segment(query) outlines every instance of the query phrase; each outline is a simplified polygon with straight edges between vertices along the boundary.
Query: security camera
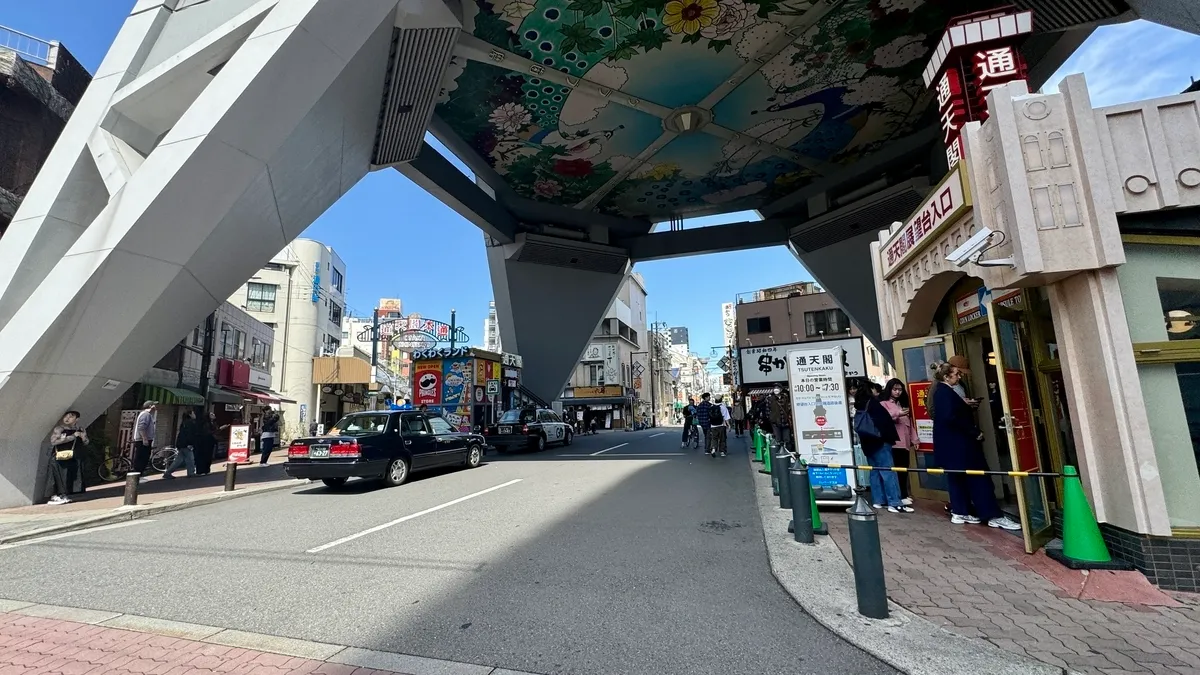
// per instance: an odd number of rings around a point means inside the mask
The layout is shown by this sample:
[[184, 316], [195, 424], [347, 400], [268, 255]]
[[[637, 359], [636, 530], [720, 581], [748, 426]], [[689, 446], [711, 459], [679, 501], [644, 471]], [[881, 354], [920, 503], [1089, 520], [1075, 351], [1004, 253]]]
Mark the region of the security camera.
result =
[[946, 261], [958, 267], [962, 267], [968, 262], [973, 262], [972, 258], [976, 258], [984, 252], [995, 232], [986, 227], [982, 227], [964, 243], [953, 251], [946, 255]]
[[998, 234], [1003, 242], [1004, 233], [996, 232], [986, 227], [982, 227], [964, 243], [946, 256], [946, 261], [958, 267], [964, 267], [968, 262], [985, 267], [1016, 267], [1013, 258], [1008, 258], [989, 260], [982, 260], [982, 255], [999, 243], [992, 244], [992, 239]]

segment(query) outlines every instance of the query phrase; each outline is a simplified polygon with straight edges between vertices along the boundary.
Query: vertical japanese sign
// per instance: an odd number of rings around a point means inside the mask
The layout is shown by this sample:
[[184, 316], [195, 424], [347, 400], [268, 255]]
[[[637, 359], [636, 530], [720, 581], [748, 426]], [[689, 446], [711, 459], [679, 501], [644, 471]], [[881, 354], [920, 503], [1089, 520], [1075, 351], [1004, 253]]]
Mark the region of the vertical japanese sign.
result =
[[908, 387], [911, 407], [912, 420], [917, 431], [919, 442], [918, 451], [929, 452], [933, 451], [933, 421], [928, 409], [931, 386], [930, 382], [909, 383]]
[[[787, 352], [789, 387], [793, 409], [795, 445], [800, 458], [810, 463], [854, 465], [853, 443], [850, 431], [848, 403], [845, 390], [845, 375], [843, 371], [843, 351], [839, 346], [834, 348], [796, 349]], [[850, 503], [853, 499], [853, 489], [857, 484], [855, 472], [846, 469], [812, 468], [809, 472], [809, 478], [818, 503]]]
[[942, 135], [949, 168], [954, 169], [963, 157], [961, 130], [966, 123], [974, 121], [984, 122], [988, 118], [986, 98], [991, 90], [1013, 81], [1027, 79], [1027, 66], [1017, 47], [1018, 40], [1032, 32], [1032, 12], [1004, 8], [953, 18], [925, 71], [925, 83], [935, 90]]

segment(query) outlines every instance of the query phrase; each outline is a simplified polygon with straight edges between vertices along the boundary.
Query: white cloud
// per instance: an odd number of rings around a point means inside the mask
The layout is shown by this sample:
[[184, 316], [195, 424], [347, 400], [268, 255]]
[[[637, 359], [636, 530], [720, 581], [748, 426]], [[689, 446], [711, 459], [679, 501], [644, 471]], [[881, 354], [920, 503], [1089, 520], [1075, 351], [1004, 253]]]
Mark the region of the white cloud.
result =
[[1050, 79], [1042, 89], [1053, 92], [1065, 76], [1075, 73], [1083, 73], [1087, 79], [1093, 106], [1100, 107], [1164, 96], [1178, 94], [1189, 85], [1191, 76], [1200, 76], [1200, 64], [1195, 56], [1200, 53], [1200, 37], [1156, 24], [1140, 20], [1129, 23], [1100, 27]]

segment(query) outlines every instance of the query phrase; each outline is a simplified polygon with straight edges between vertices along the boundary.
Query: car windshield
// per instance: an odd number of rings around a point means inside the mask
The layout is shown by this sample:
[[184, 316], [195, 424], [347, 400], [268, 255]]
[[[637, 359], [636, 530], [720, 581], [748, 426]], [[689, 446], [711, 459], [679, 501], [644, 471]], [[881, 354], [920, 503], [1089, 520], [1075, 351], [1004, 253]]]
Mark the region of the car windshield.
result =
[[378, 433], [382, 433], [386, 430], [389, 416], [385, 414], [352, 414], [344, 417], [329, 431], [329, 435], [358, 436]]
[[527, 410], [514, 409], [505, 412], [500, 419], [500, 423], [505, 424], [526, 423], [534, 420], [534, 411]]

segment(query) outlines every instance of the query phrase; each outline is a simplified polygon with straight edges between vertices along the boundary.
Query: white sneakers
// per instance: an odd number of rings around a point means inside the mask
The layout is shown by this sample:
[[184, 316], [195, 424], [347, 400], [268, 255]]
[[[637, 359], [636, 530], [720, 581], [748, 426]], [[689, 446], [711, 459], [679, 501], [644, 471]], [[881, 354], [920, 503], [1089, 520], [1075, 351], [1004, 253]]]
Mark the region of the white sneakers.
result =
[[67, 504], [71, 502], [69, 498], [63, 495], [55, 495], [48, 500], [47, 504], [52, 505], [58, 505]]
[[967, 515], [951, 514], [951, 524], [978, 524], [982, 522], [978, 517]]
[[1021, 524], [1006, 516], [1002, 516], [988, 520], [988, 526], [991, 527], [1014, 531], [1021, 529]]
[[913, 500], [910, 498], [902, 498], [901, 503], [905, 506], [910, 506], [913, 504]]

